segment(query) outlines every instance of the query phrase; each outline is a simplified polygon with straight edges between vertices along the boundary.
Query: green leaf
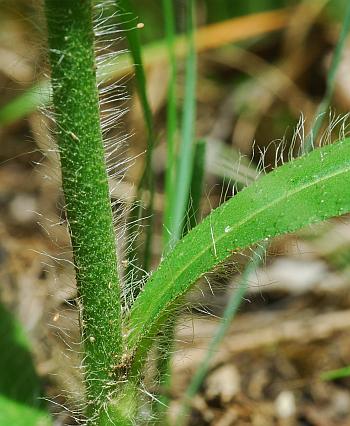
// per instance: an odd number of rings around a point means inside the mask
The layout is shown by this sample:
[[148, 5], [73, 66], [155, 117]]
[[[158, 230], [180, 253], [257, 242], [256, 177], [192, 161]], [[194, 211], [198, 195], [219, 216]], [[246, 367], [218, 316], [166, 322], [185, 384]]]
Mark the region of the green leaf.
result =
[[324, 147], [280, 167], [263, 177], [212, 212], [206, 219], [183, 238], [161, 264], [157, 271], [151, 276], [143, 291], [136, 300], [131, 311], [127, 326], [129, 331], [128, 346], [135, 356], [132, 368], [134, 373], [138, 373], [152, 340], [181, 296], [185, 294], [199, 278], [238, 251], [267, 238], [294, 231], [309, 224], [324, 220], [334, 216], [344, 214], [350, 211], [350, 187], [348, 183], [350, 176], [350, 141], [349, 139]]
[[49, 83], [45, 80], [42, 80], [37, 83], [15, 98], [2, 107], [0, 109], [0, 125], [3, 126], [9, 125], [13, 123], [17, 120], [22, 118], [36, 110], [40, 105], [44, 105], [48, 104], [50, 97], [51, 91]]
[[228, 331], [233, 320], [239, 308], [249, 286], [249, 279], [251, 275], [257, 268], [265, 257], [267, 246], [267, 241], [255, 250], [242, 275], [237, 289], [233, 291], [229, 299], [221, 320], [209, 344], [205, 355], [199, 364], [197, 369], [190, 382], [184, 394], [184, 398], [181, 409], [178, 415], [176, 425], [181, 425], [186, 424], [186, 417], [189, 407], [189, 402], [192, 400], [199, 390], [210, 368], [210, 364], [220, 345]]
[[320, 375], [321, 380], [327, 381], [331, 381], [341, 379], [346, 378], [350, 376], [350, 366], [345, 366], [347, 367], [339, 368], [341, 369], [332, 370], [324, 372]]
[[192, 172], [190, 192], [188, 199], [187, 206], [187, 213], [184, 225], [183, 230], [184, 235], [194, 228], [198, 222], [199, 217], [200, 213], [200, 206], [202, 197], [205, 174], [206, 140], [198, 140], [195, 145]]
[[195, 0], [190, 0], [187, 5], [187, 31], [188, 53], [186, 63], [185, 93], [184, 96], [181, 134], [181, 141], [176, 161], [175, 192], [171, 201], [170, 242], [170, 248], [181, 238], [183, 230], [183, 222], [186, 212], [188, 197], [190, 193], [194, 151], [194, 143], [196, 116], [196, 95], [197, 73], [197, 58], [195, 46]]
[[[125, 21], [124, 15], [121, 24], [125, 32], [134, 64], [136, 85], [143, 114], [144, 121], [147, 134], [147, 147], [145, 159], [144, 171], [138, 186], [137, 197], [138, 200], [142, 199], [142, 193], [145, 189], [149, 191], [150, 198], [145, 210], [139, 203], [135, 208], [135, 213], [131, 215], [130, 222], [134, 222], [141, 218], [143, 219], [143, 225], [146, 229], [146, 236], [143, 251], [143, 258], [141, 264], [141, 269], [148, 271], [151, 263], [153, 238], [154, 233], [153, 230], [155, 179], [152, 163], [153, 155], [156, 139], [152, 112], [147, 93], [146, 75], [143, 63], [142, 48], [139, 37], [139, 30], [137, 27], [137, 20], [132, 3], [128, 0], [119, 0], [118, 4], [121, 9], [128, 17]], [[133, 262], [130, 262], [130, 266], [133, 270], [131, 276], [137, 276], [140, 269], [139, 266], [133, 268]], [[131, 258], [137, 254], [137, 249], [133, 246]], [[134, 246], [141, 244], [136, 238]]]
[[0, 425], [25, 426], [48, 426], [52, 424], [49, 415], [43, 411], [21, 403], [17, 401], [13, 400], [7, 398], [0, 394]]
[[177, 64], [175, 50], [175, 37], [176, 33], [175, 26], [175, 14], [173, 0], [162, 0], [163, 12], [165, 23], [165, 32], [170, 74], [169, 79], [167, 99], [166, 138], [167, 155], [166, 160], [167, 164], [165, 178], [164, 208], [163, 219], [163, 245], [166, 248], [169, 241], [172, 216], [172, 205], [173, 195], [175, 191], [175, 182], [177, 142], [176, 137], [178, 120], [177, 117], [177, 96], [176, 92]]
[[0, 368], [1, 372], [0, 379], [0, 425], [33, 426], [46, 425], [51, 424], [48, 417], [42, 397], [40, 380], [36, 373], [26, 336], [19, 322], [0, 304]]

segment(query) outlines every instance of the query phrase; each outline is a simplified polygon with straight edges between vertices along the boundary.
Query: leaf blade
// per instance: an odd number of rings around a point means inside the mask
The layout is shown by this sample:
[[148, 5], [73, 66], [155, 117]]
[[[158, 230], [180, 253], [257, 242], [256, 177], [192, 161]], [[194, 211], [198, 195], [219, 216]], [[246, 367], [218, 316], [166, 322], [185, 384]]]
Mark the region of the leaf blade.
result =
[[232, 253], [264, 239], [296, 230], [309, 224], [350, 211], [350, 189], [346, 182], [350, 177], [350, 139], [322, 148], [278, 168], [238, 194], [218, 208], [179, 242], [146, 284], [144, 291], [135, 302], [130, 315], [128, 325], [129, 332], [128, 347], [136, 352], [134, 364], [136, 373], [143, 360], [147, 349], [151, 343], [152, 338], [164, 320], [165, 314], [173, 305], [199, 278], [229, 257]]

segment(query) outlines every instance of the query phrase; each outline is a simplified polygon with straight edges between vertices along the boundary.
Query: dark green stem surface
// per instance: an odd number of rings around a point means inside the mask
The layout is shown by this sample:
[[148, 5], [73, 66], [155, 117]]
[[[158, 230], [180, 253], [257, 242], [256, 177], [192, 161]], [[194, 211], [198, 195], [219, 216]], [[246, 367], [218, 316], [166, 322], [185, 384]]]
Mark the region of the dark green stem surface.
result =
[[47, 21], [53, 91], [53, 98], [57, 127], [57, 137], [62, 169], [62, 182], [73, 249], [74, 262], [76, 271], [81, 326], [85, 355], [84, 361], [90, 418], [98, 417], [100, 408], [106, 401], [114, 385], [113, 377], [118, 377], [122, 348], [120, 295], [116, 251], [116, 247], [100, 123], [99, 101], [96, 80], [96, 71], [94, 55], [94, 38], [92, 22], [92, 0], [45, 0], [45, 9]]

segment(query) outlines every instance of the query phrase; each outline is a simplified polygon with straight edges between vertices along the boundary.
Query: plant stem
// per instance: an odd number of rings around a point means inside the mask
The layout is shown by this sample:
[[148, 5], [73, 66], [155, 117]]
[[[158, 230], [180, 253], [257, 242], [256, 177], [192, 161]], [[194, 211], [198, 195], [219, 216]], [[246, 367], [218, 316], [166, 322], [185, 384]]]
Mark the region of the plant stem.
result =
[[114, 386], [113, 378], [118, 376], [118, 368], [122, 351], [121, 314], [120, 293], [115, 240], [106, 169], [100, 124], [98, 90], [97, 92], [92, 17], [92, 0], [45, 0], [54, 106], [57, 126], [57, 137], [61, 163], [63, 189], [72, 244], [78, 291], [78, 304], [80, 308], [80, 321], [85, 354], [84, 361], [88, 406], [87, 414], [93, 419], [99, 418], [102, 405], [105, 404]]

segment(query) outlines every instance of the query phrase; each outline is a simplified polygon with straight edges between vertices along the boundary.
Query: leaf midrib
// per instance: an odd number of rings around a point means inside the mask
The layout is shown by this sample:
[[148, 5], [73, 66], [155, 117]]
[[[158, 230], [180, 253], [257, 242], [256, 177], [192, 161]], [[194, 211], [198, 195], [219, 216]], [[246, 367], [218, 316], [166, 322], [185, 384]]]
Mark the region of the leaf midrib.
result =
[[[318, 183], [326, 181], [349, 171], [350, 169], [350, 163], [338, 170], [321, 178], [317, 178], [308, 183], [301, 186], [294, 190], [289, 191], [285, 194], [277, 198], [269, 204], [266, 204], [261, 208], [255, 211], [236, 224], [232, 225], [230, 232], [221, 232], [218, 237], [214, 237], [214, 242], [219, 242], [221, 239], [230, 235], [240, 227], [261, 213], [268, 208], [291, 196], [293, 196]], [[185, 264], [174, 276], [168, 283], [168, 284], [159, 295], [159, 299], [182, 274], [186, 270], [210, 248], [211, 244], [207, 245], [200, 251], [195, 256], [191, 257], [191, 261]], [[147, 333], [147, 331], [152, 327], [148, 327], [146, 333], [138, 333], [139, 335], [138, 339], [130, 339], [130, 341], [135, 340], [135, 343], [144, 337]], [[172, 299], [163, 307], [164, 311], [173, 299]], [[198, 276], [196, 280], [200, 278], [200, 277], [207, 272], [204, 272]], [[160, 316], [159, 312], [155, 318], [156, 321]], [[184, 292], [180, 292], [177, 296], [178, 298]], [[218, 262], [218, 264], [222, 262], [225, 258], [224, 258]], [[132, 336], [132, 331], [129, 336]]]

